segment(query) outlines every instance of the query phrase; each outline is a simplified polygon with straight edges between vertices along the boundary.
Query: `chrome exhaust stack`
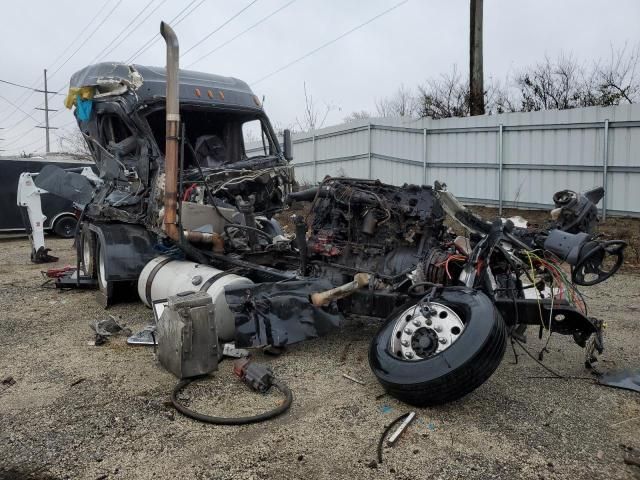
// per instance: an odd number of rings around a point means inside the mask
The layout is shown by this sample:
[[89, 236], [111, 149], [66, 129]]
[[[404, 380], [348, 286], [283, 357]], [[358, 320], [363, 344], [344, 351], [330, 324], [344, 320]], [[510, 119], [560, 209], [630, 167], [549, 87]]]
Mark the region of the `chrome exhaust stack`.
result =
[[179, 99], [179, 41], [174, 31], [166, 22], [161, 22], [160, 31], [166, 43], [166, 129], [165, 152], [165, 181], [164, 204], [164, 218], [163, 229], [170, 238], [177, 241], [180, 237], [177, 222], [177, 198], [179, 155], [179, 126], [180, 122]]

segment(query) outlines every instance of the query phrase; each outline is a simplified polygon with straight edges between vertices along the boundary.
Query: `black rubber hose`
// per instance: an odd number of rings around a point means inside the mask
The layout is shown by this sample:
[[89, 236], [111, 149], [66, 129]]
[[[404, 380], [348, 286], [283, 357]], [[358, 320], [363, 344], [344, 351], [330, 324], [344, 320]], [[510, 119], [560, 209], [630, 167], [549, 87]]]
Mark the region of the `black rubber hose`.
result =
[[199, 413], [188, 408], [179, 402], [177, 397], [180, 391], [197, 379], [198, 377], [182, 380], [174, 387], [171, 397], [172, 404], [179, 412], [188, 417], [201, 422], [220, 425], [243, 425], [261, 422], [274, 418], [286, 412], [290, 407], [293, 401], [293, 395], [290, 389], [283, 383], [274, 380], [273, 386], [286, 396], [283, 403], [271, 410], [254, 416], [238, 417], [223, 417], [211, 416]]
[[393, 422], [386, 427], [381, 436], [378, 443], [377, 450], [377, 459], [379, 464], [383, 464], [383, 457], [382, 457], [384, 441], [389, 431], [396, 425], [409, 416], [412, 412], [407, 412], [394, 420]]

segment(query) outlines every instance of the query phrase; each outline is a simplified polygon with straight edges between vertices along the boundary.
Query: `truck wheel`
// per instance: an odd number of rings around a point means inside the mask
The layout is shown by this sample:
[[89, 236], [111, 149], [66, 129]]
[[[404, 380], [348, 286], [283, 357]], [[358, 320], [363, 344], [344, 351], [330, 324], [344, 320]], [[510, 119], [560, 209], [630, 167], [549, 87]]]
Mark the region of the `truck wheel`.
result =
[[57, 235], [63, 238], [71, 238], [74, 236], [77, 223], [76, 217], [71, 216], [63, 216], [55, 221], [54, 225], [52, 227], [53, 232]]
[[98, 246], [98, 252], [97, 275], [98, 285], [100, 292], [104, 298], [104, 303], [106, 307], [111, 304], [114, 298], [115, 286], [113, 281], [109, 281], [106, 279], [105, 260], [104, 248], [100, 243]]
[[81, 233], [82, 256], [84, 267], [84, 272], [86, 276], [93, 279], [97, 276], [97, 263], [96, 251], [97, 247], [96, 242], [96, 235], [86, 228]]
[[481, 292], [461, 287], [450, 287], [442, 290], [430, 301], [430, 310], [414, 302], [403, 306], [392, 313], [372, 341], [369, 352], [369, 363], [375, 376], [389, 394], [408, 404], [419, 406], [437, 405], [453, 401], [466, 395], [484, 383], [494, 372], [503, 358], [506, 342], [506, 328], [503, 320], [490, 299]]

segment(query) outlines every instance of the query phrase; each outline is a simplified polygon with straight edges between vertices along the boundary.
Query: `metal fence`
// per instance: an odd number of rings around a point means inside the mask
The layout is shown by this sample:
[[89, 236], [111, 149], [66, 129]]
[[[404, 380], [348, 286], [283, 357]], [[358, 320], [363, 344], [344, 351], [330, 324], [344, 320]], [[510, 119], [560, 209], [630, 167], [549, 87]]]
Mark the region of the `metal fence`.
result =
[[604, 214], [640, 216], [640, 105], [624, 105], [615, 107], [595, 107], [558, 111], [547, 111], [437, 120], [424, 119], [407, 122], [400, 119], [369, 119], [294, 135], [293, 148], [296, 177], [300, 182], [315, 184], [327, 175], [376, 179], [393, 184], [413, 183], [432, 184], [436, 180], [445, 182], [451, 191], [465, 202], [500, 207], [547, 208], [551, 205], [553, 192], [567, 188], [582, 191], [604, 184], [607, 193], [601, 205]]

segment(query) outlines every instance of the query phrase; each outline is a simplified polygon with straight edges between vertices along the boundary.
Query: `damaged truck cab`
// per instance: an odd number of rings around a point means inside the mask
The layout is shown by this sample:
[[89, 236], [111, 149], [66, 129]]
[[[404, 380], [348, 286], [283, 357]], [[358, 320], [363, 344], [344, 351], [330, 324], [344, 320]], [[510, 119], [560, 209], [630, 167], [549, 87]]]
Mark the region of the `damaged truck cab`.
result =
[[[221, 230], [214, 228], [229, 222], [240, 205], [260, 214], [256, 221], [277, 230], [277, 226], [269, 220], [281, 207], [283, 198], [293, 181], [291, 170], [258, 99], [244, 82], [237, 79], [196, 72], [179, 71], [179, 113], [181, 131], [167, 132], [167, 76], [164, 68], [108, 63], [101, 63], [84, 68], [72, 76], [67, 106], [74, 106], [79, 127], [90, 149], [104, 183], [84, 210], [81, 225], [80, 256], [85, 274], [96, 279], [106, 302], [112, 302], [118, 287], [136, 282], [144, 266], [171, 246], [162, 240], [168, 234], [176, 240], [181, 236], [191, 242], [210, 245], [215, 251]], [[223, 193], [211, 201], [211, 191], [201, 185], [203, 177], [226, 185]], [[171, 141], [180, 149], [180, 165], [168, 165], [164, 151]], [[235, 178], [254, 171], [255, 180], [234, 186]], [[185, 204], [180, 220], [166, 210], [175, 207], [178, 201]], [[261, 151], [247, 152], [247, 142], [261, 140]], [[167, 182], [167, 174], [176, 176], [179, 169], [180, 177], [175, 183]], [[166, 186], [179, 184], [178, 192], [166, 192]]]

